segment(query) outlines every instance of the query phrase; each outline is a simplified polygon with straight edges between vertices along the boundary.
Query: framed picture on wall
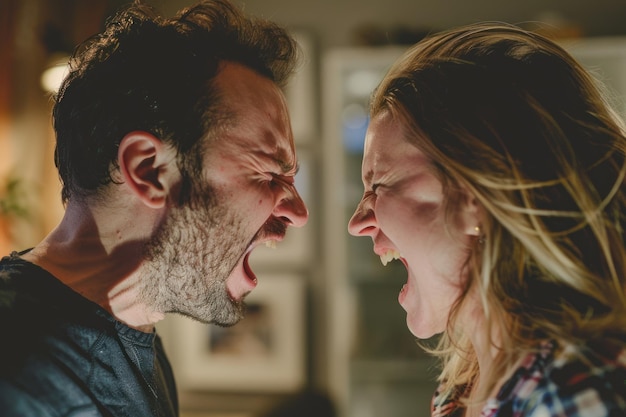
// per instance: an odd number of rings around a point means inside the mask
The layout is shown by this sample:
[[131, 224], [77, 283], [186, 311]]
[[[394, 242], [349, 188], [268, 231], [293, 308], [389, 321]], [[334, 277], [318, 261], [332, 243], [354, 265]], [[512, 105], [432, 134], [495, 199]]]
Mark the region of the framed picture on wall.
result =
[[249, 309], [245, 318], [233, 327], [224, 328], [213, 325], [205, 325], [183, 317], [177, 317], [170, 323], [175, 351], [175, 366], [178, 383], [183, 389], [200, 390], [252, 392], [285, 392], [296, 391], [304, 385], [306, 376], [305, 367], [305, 301], [303, 277], [293, 274], [259, 275], [257, 288], [245, 299]]

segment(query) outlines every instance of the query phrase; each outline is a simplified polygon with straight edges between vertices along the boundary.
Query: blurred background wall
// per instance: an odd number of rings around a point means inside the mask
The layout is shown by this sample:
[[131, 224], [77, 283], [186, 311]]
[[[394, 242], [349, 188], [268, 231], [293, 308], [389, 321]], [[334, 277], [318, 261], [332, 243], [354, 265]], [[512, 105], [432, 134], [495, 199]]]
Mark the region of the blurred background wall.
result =
[[[29, 194], [22, 197], [22, 206], [29, 206], [29, 227], [19, 227], [25, 216], [13, 216], [12, 223], [18, 230], [12, 238], [20, 247], [33, 242], [54, 223], [60, 211], [56, 196], [58, 189], [55, 180], [56, 175], [49, 165], [50, 158], [49, 99], [40, 86], [40, 74], [61, 53], [67, 53], [80, 41], [99, 30], [105, 17], [128, 1], [121, 0], [0, 0], [0, 61], [0, 192], [18, 176], [23, 186], [28, 185]], [[523, 2], [514, 0], [323, 0], [312, 1], [292, 0], [238, 0], [247, 12], [276, 21], [291, 28], [304, 30], [312, 36], [315, 46], [310, 52], [319, 58], [327, 49], [353, 45], [410, 42], [426, 32], [471, 22], [490, 20], [532, 25], [541, 20], [544, 28], [556, 28], [563, 33], [584, 36], [620, 35], [626, 33], [626, 2], [622, 0], [528, 0]], [[146, 0], [169, 15], [190, 4], [192, 0]], [[0, 249], [7, 249], [7, 237], [1, 237]], [[0, 237], [8, 234], [4, 225]], [[38, 196], [31, 195], [36, 188]]]

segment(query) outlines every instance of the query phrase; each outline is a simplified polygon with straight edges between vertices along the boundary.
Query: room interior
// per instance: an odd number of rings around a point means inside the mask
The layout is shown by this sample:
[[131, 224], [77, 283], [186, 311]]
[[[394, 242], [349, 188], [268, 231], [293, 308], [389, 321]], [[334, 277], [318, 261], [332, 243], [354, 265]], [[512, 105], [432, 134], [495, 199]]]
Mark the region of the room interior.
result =
[[[406, 328], [404, 313], [395, 300], [406, 273], [398, 262], [384, 268], [367, 243], [348, 236], [346, 223], [362, 191], [359, 171], [364, 132], [367, 126], [366, 101], [387, 68], [407, 47], [430, 32], [476, 21], [504, 21], [539, 31], [560, 41], [611, 89], [617, 111], [626, 115], [626, 2], [619, 0], [529, 0], [525, 2], [488, 0], [320, 0], [312, 3], [300, 0], [237, 0], [247, 13], [276, 21], [290, 29], [300, 44], [306, 59], [285, 91], [302, 168], [296, 181], [312, 216], [306, 227], [295, 231], [276, 248], [258, 248], [252, 261], [260, 281], [258, 294], [250, 298], [250, 316], [229, 331], [170, 316], [159, 326], [178, 379], [182, 417], [251, 417], [289, 415], [305, 415], [350, 417], [426, 415], [436, 373], [435, 364], [422, 350]], [[41, 79], [45, 71], [60, 64], [61, 70], [74, 46], [100, 29], [107, 16], [128, 2], [124, 0], [1, 0], [0, 11], [0, 254], [33, 246], [54, 227], [63, 214], [58, 177], [53, 162], [54, 136], [50, 121], [52, 95]], [[146, 0], [169, 16], [194, 0]]]

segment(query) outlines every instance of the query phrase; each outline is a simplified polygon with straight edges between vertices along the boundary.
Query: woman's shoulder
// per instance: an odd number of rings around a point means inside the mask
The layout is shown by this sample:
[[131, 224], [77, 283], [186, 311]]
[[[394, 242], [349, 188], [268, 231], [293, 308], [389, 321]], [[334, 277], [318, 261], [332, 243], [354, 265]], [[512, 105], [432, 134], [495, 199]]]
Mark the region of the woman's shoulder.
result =
[[565, 343], [561, 344], [562, 347], [559, 352], [555, 357], [555, 366], [566, 366], [572, 363], [583, 362], [592, 367], [598, 366], [602, 367], [608, 364], [626, 366], [626, 360], [625, 356], [626, 348], [626, 337], [623, 339], [612, 339], [608, 338], [589, 341], [583, 344], [577, 344]]
[[[556, 352], [552, 361], [546, 367], [547, 382], [563, 388], [568, 387], [572, 389], [584, 382], [583, 386], [595, 383], [600, 383], [604, 386], [614, 386], [620, 393], [626, 393], [626, 342], [618, 340], [605, 339], [592, 341], [584, 344], [564, 344]], [[617, 377], [622, 377], [618, 381]]]
[[454, 386], [450, 391], [445, 383], [441, 383], [437, 388], [434, 393], [431, 404], [431, 417], [462, 417], [465, 409], [458, 402], [459, 399], [463, 394], [466, 389], [466, 385]]
[[623, 341], [605, 340], [598, 340], [583, 344], [563, 344], [555, 347], [552, 355], [539, 367], [535, 369], [536, 384], [533, 390], [529, 390], [527, 398], [523, 399], [524, 416], [540, 415], [593, 416], [626, 415], [626, 345]]
[[[599, 340], [579, 345], [553, 342], [545, 342], [540, 344], [537, 349], [520, 358], [519, 366], [514, 373], [500, 388], [496, 398], [488, 400], [481, 416], [498, 417], [502, 416], [529, 417], [542, 416], [595, 417], [626, 416], [626, 342], [617, 340]], [[464, 392], [465, 386], [457, 386], [449, 392], [442, 383], [433, 396], [432, 417], [455, 417], [463, 414], [463, 408], [459, 406], [458, 399]]]

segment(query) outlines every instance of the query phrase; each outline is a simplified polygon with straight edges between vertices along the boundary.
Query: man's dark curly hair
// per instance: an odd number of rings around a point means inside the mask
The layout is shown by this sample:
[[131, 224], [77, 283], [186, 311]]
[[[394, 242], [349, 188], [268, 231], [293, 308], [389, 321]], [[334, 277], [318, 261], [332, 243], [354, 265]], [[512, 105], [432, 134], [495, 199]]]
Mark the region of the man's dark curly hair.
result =
[[147, 5], [136, 2], [118, 13], [108, 21], [103, 32], [92, 37], [77, 48], [70, 62], [70, 72], [58, 92], [53, 111], [54, 126], [57, 138], [55, 160], [63, 185], [62, 198], [65, 203], [72, 198], [93, 195], [103, 186], [112, 183], [112, 172], [118, 169], [117, 152], [120, 141], [127, 133], [138, 130], [149, 132], [177, 149], [179, 166], [184, 177], [199, 178], [205, 139], [228, 116], [220, 106], [219, 95], [213, 83], [221, 61], [239, 62], [283, 87], [294, 68], [298, 54], [297, 44], [284, 29], [269, 21], [246, 17], [242, 11], [226, 0], [209, 0], [180, 11], [174, 18], [165, 18]]

